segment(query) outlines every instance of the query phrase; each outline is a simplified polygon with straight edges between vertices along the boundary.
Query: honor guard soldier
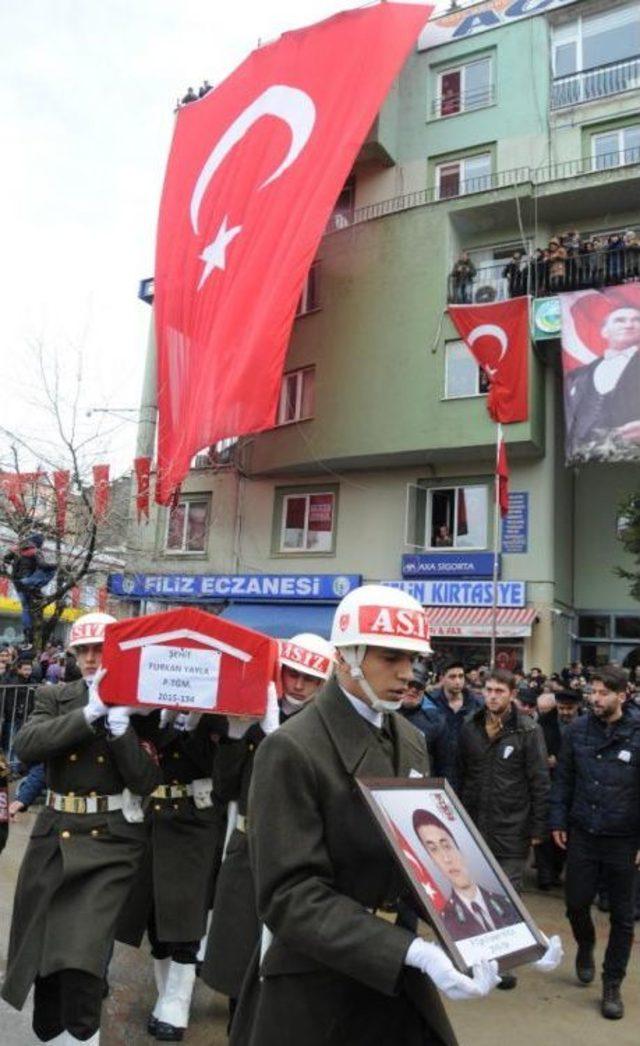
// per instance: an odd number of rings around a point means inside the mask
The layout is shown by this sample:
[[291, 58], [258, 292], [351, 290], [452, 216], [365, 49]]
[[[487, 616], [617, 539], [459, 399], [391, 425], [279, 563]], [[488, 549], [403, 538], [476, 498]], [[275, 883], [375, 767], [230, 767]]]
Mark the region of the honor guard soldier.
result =
[[259, 917], [273, 936], [258, 968], [246, 979], [231, 1031], [231, 1044], [241, 1046], [377, 1046], [454, 1046], [456, 1040], [434, 985], [454, 999], [485, 996], [498, 981], [495, 962], [479, 964], [471, 977], [459, 974], [441, 948], [417, 937], [413, 931], [376, 916], [376, 910], [399, 901], [400, 874], [383, 838], [367, 812], [356, 786], [356, 777], [395, 777], [429, 773], [424, 737], [397, 713], [412, 675], [413, 657], [431, 655], [427, 618], [420, 604], [406, 593], [386, 586], [367, 585], [348, 593], [336, 610], [331, 639], [337, 650], [336, 680], [328, 682], [303, 714], [294, 717], [262, 742], [255, 761], [249, 800], [248, 837]]
[[246, 973], [260, 937], [260, 926], [255, 905], [255, 886], [249, 862], [247, 839], [247, 802], [255, 754], [266, 733], [297, 714], [309, 702], [332, 673], [335, 653], [328, 641], [312, 633], [301, 633], [280, 645], [280, 671], [282, 698], [279, 709], [273, 709], [274, 716], [267, 715], [261, 723], [230, 719], [227, 739], [221, 739], [214, 766], [214, 791], [216, 799], [231, 806], [227, 846], [217, 883], [211, 923], [201, 977], [210, 987], [228, 996], [231, 1018]]
[[152, 793], [146, 813], [150, 842], [148, 855], [122, 916], [117, 939], [139, 947], [146, 929], [151, 947], [158, 996], [147, 1025], [147, 1031], [159, 1041], [180, 1042], [188, 1025], [191, 1000], [196, 976], [197, 953], [206, 930], [207, 915], [212, 903], [216, 869], [221, 855], [224, 818], [222, 808], [213, 802], [211, 771], [221, 719], [215, 716], [162, 710], [157, 752], [164, 781]]
[[105, 627], [116, 619], [105, 613], [88, 613], [72, 626], [70, 644], [84, 677], [72, 683], [42, 686], [36, 691], [34, 711], [15, 739], [15, 749], [22, 762], [44, 762], [47, 787], [45, 806], [36, 821], [19, 873], [16, 888], [7, 969], [1, 997], [20, 1010], [34, 984], [33, 1029], [38, 1040], [62, 1046], [82, 1042], [97, 1046], [107, 967], [112, 953], [117, 919], [144, 857], [146, 840], [140, 797], [151, 793], [162, 779], [152, 746], [141, 741], [137, 732], [145, 722], [131, 718], [130, 708], [104, 705], [97, 692]]

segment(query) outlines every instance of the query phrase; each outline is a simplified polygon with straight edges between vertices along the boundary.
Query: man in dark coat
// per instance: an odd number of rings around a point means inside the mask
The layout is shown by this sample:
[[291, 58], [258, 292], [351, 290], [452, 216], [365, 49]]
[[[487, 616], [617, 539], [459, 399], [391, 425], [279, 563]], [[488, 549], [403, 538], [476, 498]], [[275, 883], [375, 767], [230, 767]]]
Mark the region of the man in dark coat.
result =
[[413, 678], [407, 689], [400, 712], [424, 736], [429, 757], [431, 770], [434, 776], [445, 776], [448, 758], [448, 738], [444, 715], [425, 694], [427, 671], [424, 662], [418, 661], [413, 665]]
[[444, 719], [446, 730], [446, 757], [444, 765], [438, 767], [438, 775], [446, 778], [457, 793], [459, 789], [457, 750], [460, 732], [465, 721], [471, 714], [482, 708], [482, 700], [467, 687], [464, 663], [452, 661], [445, 665], [441, 676], [440, 687], [429, 694], [430, 699]]
[[[568, 689], [557, 691], [555, 695], [556, 707], [540, 715], [538, 721], [543, 733], [548, 757], [548, 764], [552, 783], [562, 747], [562, 738], [576, 717], [581, 714], [583, 697], [581, 690]], [[535, 860], [537, 872], [538, 887], [544, 891], [559, 883], [565, 860], [565, 851], [556, 845], [549, 831], [540, 844], [535, 847]]]
[[148, 1032], [161, 1041], [181, 1041], [188, 1024], [200, 942], [206, 932], [207, 916], [212, 903], [215, 878], [221, 855], [224, 820], [223, 809], [213, 800], [211, 772], [219, 734], [224, 727], [222, 717], [171, 712], [165, 709], [162, 713], [157, 747], [163, 782], [152, 792], [146, 814], [150, 845], [143, 866], [120, 918], [117, 939], [139, 948], [146, 929], [151, 947], [158, 997], [148, 1021]]
[[139, 796], [150, 794], [162, 778], [151, 746], [141, 743], [129, 709], [115, 706], [108, 708], [101, 702], [95, 685], [88, 685], [99, 672], [105, 626], [115, 619], [98, 613], [80, 617], [71, 630], [70, 644], [75, 648], [84, 679], [75, 683], [43, 686], [37, 690], [34, 711], [16, 738], [16, 751], [23, 762], [44, 762], [48, 790], [43, 811], [38, 815], [20, 870], [16, 888], [6, 976], [1, 997], [20, 1010], [34, 984], [33, 1028], [38, 1041], [49, 1042], [60, 1035], [65, 1043], [84, 1042], [97, 1046], [102, 1001], [118, 916], [145, 854], [146, 836]]
[[424, 738], [401, 717], [387, 713], [398, 709], [412, 673], [412, 658], [431, 654], [424, 609], [405, 592], [371, 584], [349, 593], [337, 607], [331, 639], [337, 650], [337, 680], [329, 682], [302, 715], [295, 716], [263, 741], [256, 756], [249, 800], [248, 833], [259, 915], [273, 939], [264, 938], [262, 961], [246, 979], [231, 1033], [231, 1046], [390, 1046], [455, 1046], [456, 1040], [433, 984], [455, 999], [485, 995], [498, 982], [495, 963], [478, 964], [471, 978], [458, 973], [441, 948], [374, 914], [385, 904], [398, 904], [400, 874], [377, 826], [367, 813], [356, 786], [356, 778], [420, 775], [429, 772]]
[[636, 884], [636, 864], [640, 850], [640, 719], [625, 706], [627, 682], [626, 673], [614, 665], [593, 673], [589, 712], [575, 721], [566, 733], [553, 784], [550, 823], [556, 844], [567, 849], [566, 890], [567, 913], [578, 948], [576, 959], [576, 974], [581, 983], [592, 983], [595, 973], [594, 956], [595, 930], [590, 911], [599, 885], [602, 881], [609, 896], [611, 928], [603, 965], [602, 1014], [609, 1019], [620, 1019], [624, 1012], [619, 988], [625, 976], [634, 936], [634, 896]]
[[[249, 790], [255, 755], [269, 728], [268, 721], [251, 724], [230, 720], [227, 735], [221, 737], [214, 762], [213, 783], [215, 800], [223, 806], [231, 804], [227, 844], [217, 884], [201, 977], [211, 988], [228, 996], [230, 1015], [232, 1020], [243, 982], [260, 937], [260, 926], [256, 908], [254, 879], [250, 868], [247, 835], [247, 811]], [[334, 652], [327, 640], [311, 633], [301, 633], [282, 643], [280, 653], [280, 680], [283, 697], [276, 715], [281, 725], [306, 707], [333, 671]]]
[[[566, 454], [569, 460], [593, 443], [603, 442], [612, 437], [636, 450], [640, 458], [640, 309], [620, 306], [611, 312], [603, 325], [602, 334], [607, 343], [603, 356], [588, 364], [578, 368], [565, 376]], [[615, 461], [615, 450], [607, 454]], [[603, 459], [604, 453], [594, 454]]]

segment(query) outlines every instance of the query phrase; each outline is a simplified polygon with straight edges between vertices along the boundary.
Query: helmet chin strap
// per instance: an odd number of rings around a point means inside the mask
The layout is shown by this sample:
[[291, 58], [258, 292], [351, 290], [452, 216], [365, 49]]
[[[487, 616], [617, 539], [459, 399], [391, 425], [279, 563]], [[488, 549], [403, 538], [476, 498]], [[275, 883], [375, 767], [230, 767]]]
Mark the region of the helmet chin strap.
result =
[[388, 712], [400, 710], [403, 701], [387, 701], [380, 699], [375, 691], [366, 678], [361, 666], [367, 649], [366, 645], [362, 644], [357, 646], [341, 648], [341, 652], [348, 667], [351, 678], [356, 681], [369, 700], [371, 707], [378, 712]]
[[295, 710], [299, 710], [307, 704], [308, 699], [299, 699], [292, 697], [290, 694], [286, 693], [283, 696], [283, 702], [285, 702]]

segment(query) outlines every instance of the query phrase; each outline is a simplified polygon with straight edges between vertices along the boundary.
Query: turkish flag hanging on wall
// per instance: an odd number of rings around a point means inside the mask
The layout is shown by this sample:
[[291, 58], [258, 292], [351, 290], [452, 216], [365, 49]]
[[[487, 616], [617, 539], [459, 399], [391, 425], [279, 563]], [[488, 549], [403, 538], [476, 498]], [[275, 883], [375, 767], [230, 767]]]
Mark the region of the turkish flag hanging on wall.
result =
[[376, 115], [411, 46], [429, 17], [431, 6], [387, 3], [351, 11], [284, 36], [255, 52], [217, 88], [179, 111], [161, 199], [157, 242], [154, 297], [158, 362], [158, 404], [159, 408], [157, 502], [167, 504], [198, 450], [223, 438], [261, 431], [275, 424], [285, 354], [298, 299], [333, 206]]
[[490, 384], [487, 408], [494, 421], [505, 423], [526, 421], [528, 417], [528, 359], [529, 337], [529, 299], [525, 296], [506, 301], [488, 304], [449, 306], [448, 312], [460, 335], [486, 374]]

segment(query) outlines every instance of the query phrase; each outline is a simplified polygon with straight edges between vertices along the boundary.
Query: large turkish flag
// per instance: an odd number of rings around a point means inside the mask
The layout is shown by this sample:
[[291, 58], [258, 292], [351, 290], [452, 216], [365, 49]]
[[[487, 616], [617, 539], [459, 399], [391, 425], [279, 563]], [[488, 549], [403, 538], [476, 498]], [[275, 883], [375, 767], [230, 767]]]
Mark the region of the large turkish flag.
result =
[[161, 200], [157, 244], [154, 298], [158, 360], [159, 418], [157, 500], [165, 505], [186, 473], [193, 453], [223, 438], [261, 431], [275, 423], [284, 359], [297, 301], [333, 206], [372, 123], [411, 46], [429, 17], [430, 6], [387, 3], [343, 13], [290, 34], [256, 51], [215, 90], [179, 111]]
[[506, 301], [488, 304], [449, 306], [448, 311], [453, 322], [467, 346], [487, 375], [490, 384], [487, 407], [492, 418], [497, 422], [505, 423], [527, 421], [528, 415], [529, 299], [525, 296]]

